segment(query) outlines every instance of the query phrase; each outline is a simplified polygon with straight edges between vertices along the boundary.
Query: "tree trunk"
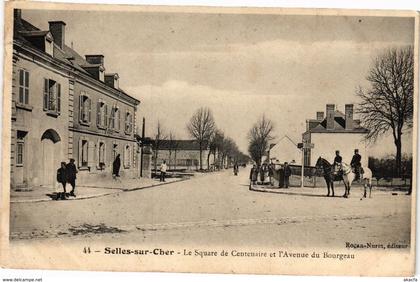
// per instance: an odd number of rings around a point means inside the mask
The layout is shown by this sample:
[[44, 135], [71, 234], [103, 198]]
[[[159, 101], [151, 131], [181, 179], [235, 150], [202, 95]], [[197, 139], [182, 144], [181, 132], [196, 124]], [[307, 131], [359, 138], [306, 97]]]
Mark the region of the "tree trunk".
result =
[[401, 138], [401, 134], [399, 134], [397, 138], [394, 141], [394, 142], [396, 146], [396, 165], [395, 172], [397, 177], [400, 177], [401, 175], [401, 166], [402, 152], [401, 154], [402, 149]]
[[203, 145], [199, 144], [199, 149], [200, 153], [199, 151], [200, 157], [199, 155], [199, 160], [200, 172], [202, 169], [202, 146]]
[[211, 151], [209, 150], [207, 158], [207, 170], [209, 170], [210, 166], [210, 159]]
[[174, 153], [174, 170], [176, 170], [177, 160], [177, 150], [175, 150]]

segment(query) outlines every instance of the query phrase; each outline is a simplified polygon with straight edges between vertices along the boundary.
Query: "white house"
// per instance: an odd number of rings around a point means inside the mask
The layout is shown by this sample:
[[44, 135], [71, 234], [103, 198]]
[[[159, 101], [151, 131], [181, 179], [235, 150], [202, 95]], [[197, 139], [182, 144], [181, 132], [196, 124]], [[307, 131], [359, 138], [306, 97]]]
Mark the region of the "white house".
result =
[[284, 135], [283, 137], [279, 139], [276, 143], [270, 145], [270, 149], [268, 153], [269, 159], [273, 161], [279, 161], [280, 163], [289, 162], [287, 163], [301, 164], [301, 150], [297, 148], [297, 143], [288, 136]]
[[324, 117], [324, 112], [317, 112], [316, 119], [308, 119], [306, 122], [306, 132], [303, 133], [303, 141], [315, 144], [313, 149], [305, 149], [304, 156], [304, 161], [305, 165], [315, 166], [317, 160], [320, 156], [332, 163], [334, 159], [336, 150], [339, 150], [344, 162], [349, 164], [356, 148], [362, 156], [362, 166], [367, 166], [368, 160], [367, 146], [364, 138], [369, 131], [360, 125], [360, 120], [353, 119], [353, 104], [345, 104], [345, 114], [335, 109], [335, 104], [326, 104], [326, 117]]

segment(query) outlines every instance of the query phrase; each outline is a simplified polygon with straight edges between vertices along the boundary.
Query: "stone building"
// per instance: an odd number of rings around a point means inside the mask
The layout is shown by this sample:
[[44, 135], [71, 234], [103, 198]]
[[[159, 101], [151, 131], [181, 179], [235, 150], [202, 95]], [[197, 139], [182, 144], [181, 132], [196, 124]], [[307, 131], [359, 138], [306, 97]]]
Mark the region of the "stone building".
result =
[[268, 151], [267, 156], [265, 156], [266, 162], [278, 162], [282, 163], [286, 162], [296, 164], [301, 164], [301, 151], [297, 147], [297, 143], [288, 136], [284, 134], [284, 136], [274, 143], [270, 144], [270, 148]]
[[304, 149], [304, 165], [314, 166], [317, 160], [320, 156], [332, 163], [334, 159], [336, 150], [339, 150], [344, 162], [349, 164], [354, 153], [354, 149], [358, 149], [362, 157], [362, 165], [367, 167], [368, 157], [367, 147], [364, 138], [369, 131], [360, 125], [360, 120], [354, 119], [353, 110], [353, 104], [345, 104], [345, 114], [335, 109], [335, 104], [326, 104], [326, 117], [324, 117], [324, 112], [317, 112], [316, 119], [308, 119], [306, 122], [306, 132], [303, 133], [303, 141], [309, 143], [314, 143], [314, 149]]
[[[156, 165], [159, 166], [165, 160], [170, 169], [175, 169], [198, 170], [200, 167], [199, 163], [200, 161], [200, 156], [199, 143], [195, 140], [160, 140], [158, 150], [156, 149], [156, 145], [154, 145], [154, 153], [152, 156], [152, 161], [154, 165], [156, 159]], [[207, 160], [208, 156], [208, 147], [206, 143], [203, 147], [206, 148], [202, 152], [202, 169], [208, 169], [208, 164]], [[209, 165], [213, 164], [212, 157]], [[155, 155], [156, 151], [157, 151], [157, 159]]]
[[80, 172], [78, 176], [79, 182], [94, 180], [110, 174], [111, 165], [116, 154], [121, 154], [122, 166], [122, 175], [133, 176], [138, 174], [138, 160], [136, 143], [134, 138], [137, 106], [141, 103], [118, 87], [118, 74], [105, 74], [104, 57], [99, 55], [83, 57], [65, 43], [66, 24], [61, 21], [49, 22], [49, 30], [41, 30], [21, 18], [21, 10], [15, 9], [14, 16], [12, 85], [11, 178], [11, 187], [23, 189], [44, 186], [53, 187], [56, 183], [56, 171], [62, 161], [68, 162], [71, 157], [75, 159]]

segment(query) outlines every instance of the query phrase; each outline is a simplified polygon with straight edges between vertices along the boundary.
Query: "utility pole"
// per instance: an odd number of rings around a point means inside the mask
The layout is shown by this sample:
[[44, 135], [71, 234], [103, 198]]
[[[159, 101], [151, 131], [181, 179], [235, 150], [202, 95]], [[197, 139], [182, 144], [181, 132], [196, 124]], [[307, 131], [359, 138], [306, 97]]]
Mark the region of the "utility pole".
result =
[[142, 123], [142, 127], [141, 144], [141, 149], [140, 166], [140, 177], [143, 177], [143, 146], [144, 146], [143, 144], [145, 136], [145, 119], [143, 116]]

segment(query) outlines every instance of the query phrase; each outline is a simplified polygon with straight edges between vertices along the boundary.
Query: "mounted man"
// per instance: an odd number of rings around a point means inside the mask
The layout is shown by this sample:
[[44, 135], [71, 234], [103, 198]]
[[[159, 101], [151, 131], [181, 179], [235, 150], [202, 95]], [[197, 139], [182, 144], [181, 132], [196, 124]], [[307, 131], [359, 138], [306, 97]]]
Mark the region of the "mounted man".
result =
[[341, 175], [342, 173], [342, 157], [340, 155], [340, 151], [338, 150], [337, 149], [335, 153], [336, 155], [334, 159], [334, 169], [333, 174], [337, 177]]
[[350, 164], [356, 176], [355, 179], [355, 181], [361, 179], [361, 174], [363, 174], [361, 163], [361, 156], [358, 149], [355, 149], [354, 151], [354, 155], [352, 159]]

